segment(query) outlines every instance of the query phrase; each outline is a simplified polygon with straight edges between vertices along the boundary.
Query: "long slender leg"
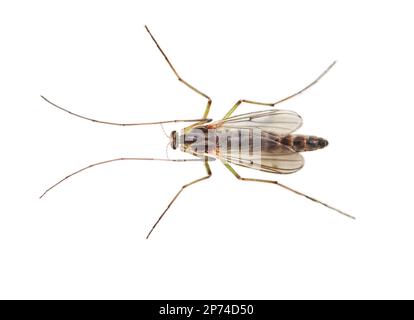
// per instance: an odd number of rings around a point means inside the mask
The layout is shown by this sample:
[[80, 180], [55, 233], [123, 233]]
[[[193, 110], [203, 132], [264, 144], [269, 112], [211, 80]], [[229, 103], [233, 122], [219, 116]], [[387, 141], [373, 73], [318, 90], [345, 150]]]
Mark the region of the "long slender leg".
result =
[[181, 77], [175, 69], [170, 61], [156, 40], [152, 34], [147, 26], [145, 26], [146, 29], [150, 36], [161, 53], [164, 57], [166, 61], [175, 75], [176, 75], [177, 79], [189, 88], [200, 95], [207, 99], [207, 103], [202, 119], [206, 119], [208, 115], [212, 101], [210, 97], [193, 86], [183, 79]]
[[147, 235], [146, 239], [148, 239], [151, 234], [156, 227], [164, 216], [171, 206], [181, 193], [184, 189], [194, 184], [207, 179], [211, 177], [212, 173], [207, 159], [204, 159], [204, 163], [207, 174], [207, 175], [201, 178], [195, 180], [182, 186], [181, 188], [173, 198], [170, 202], [167, 207], [152, 227], [148, 234]]
[[223, 162], [227, 169], [234, 174], [236, 178], [242, 181], [249, 181], [266, 183], [275, 184], [292, 192], [296, 194], [307, 198], [313, 201], [325, 206], [330, 209], [335, 211], [352, 219], [355, 219], [355, 217], [344, 212], [325, 203], [319, 200], [309, 196], [303, 193], [289, 187], [277, 181], [273, 180], [268, 180], [252, 178], [246, 178], [242, 177], [236, 172], [234, 168], [230, 166], [227, 162]]
[[272, 103], [259, 102], [255, 101], [242, 99], [236, 102], [236, 103], [229, 111], [224, 117], [223, 119], [226, 119], [230, 117], [235, 111], [239, 106], [240, 104], [245, 103], [258, 105], [263, 106], [267, 106], [272, 107], [280, 103], [288, 100], [302, 93], [314, 85], [335, 65], [336, 61], [334, 61], [326, 70], [313, 81], [305, 87], [302, 89], [284, 98]]
[[190, 119], [170, 120], [154, 122], [129, 123], [119, 123], [99, 120], [81, 115], [75, 113], [56, 104], [47, 99], [43, 96], [41, 94], [41, 98], [42, 98], [47, 102], [53, 106], [57, 108], [74, 116], [80, 118], [97, 123], [120, 126], [135, 126], [148, 125], [163, 124], [170, 123], [191, 122], [195, 122], [200, 123], [200, 121], [204, 122], [208, 122], [212, 120], [208, 119]]
[[130, 157], [126, 158], [118, 158], [102, 161], [89, 165], [78, 170], [70, 174], [63, 178], [47, 189], [44, 192], [40, 197], [41, 198], [45, 196], [49, 191], [71, 177], [81, 172], [96, 166], [105, 164], [118, 161], [133, 160], [144, 160], [149, 161], [147, 160], [164, 161], [178, 162], [197, 161], [204, 161], [201, 159], [175, 159], [153, 158], [143, 158]]

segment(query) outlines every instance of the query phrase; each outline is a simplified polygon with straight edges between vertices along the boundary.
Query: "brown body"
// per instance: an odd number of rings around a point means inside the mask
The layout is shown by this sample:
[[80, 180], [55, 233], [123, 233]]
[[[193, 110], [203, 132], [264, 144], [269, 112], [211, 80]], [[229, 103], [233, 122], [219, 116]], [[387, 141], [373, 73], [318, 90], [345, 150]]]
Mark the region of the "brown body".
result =
[[328, 145], [327, 140], [314, 136], [295, 134], [277, 134], [271, 131], [271, 129], [263, 130], [256, 128], [227, 128], [219, 126], [204, 125], [193, 128], [186, 133], [184, 129], [179, 135], [175, 132], [172, 133], [172, 148], [179, 148], [183, 151], [194, 155], [198, 157], [213, 157], [237, 165], [266, 172], [284, 174], [293, 173], [301, 169], [304, 164], [304, 160], [300, 153], [301, 152], [317, 150], [323, 148]]
[[[175, 150], [179, 146], [183, 152], [187, 152], [189, 148], [194, 149], [192, 146], [197, 143], [197, 150], [213, 156], [220, 153], [221, 146], [220, 141], [227, 140], [226, 146], [228, 150], [233, 145], [241, 145], [243, 140], [249, 139], [246, 143], [251, 147], [258, 133], [254, 132], [253, 130], [243, 129], [232, 130], [231, 135], [229, 134], [229, 130], [211, 129], [207, 127], [200, 127], [187, 133], [182, 132], [177, 139], [177, 134], [173, 131], [172, 146]], [[313, 151], [324, 148], [328, 145], [328, 140], [317, 136], [296, 134], [280, 135], [265, 131], [260, 131], [260, 140], [262, 144], [262, 150], [268, 150], [274, 148], [278, 148], [280, 144], [290, 148], [297, 152]], [[245, 130], [248, 130], [247, 135]]]

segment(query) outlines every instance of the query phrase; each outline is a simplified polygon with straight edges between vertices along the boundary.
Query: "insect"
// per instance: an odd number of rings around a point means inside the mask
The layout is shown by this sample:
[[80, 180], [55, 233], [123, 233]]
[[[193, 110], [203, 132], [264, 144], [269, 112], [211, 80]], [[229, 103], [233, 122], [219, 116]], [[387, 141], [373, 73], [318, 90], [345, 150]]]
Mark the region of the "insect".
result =
[[147, 26], [144, 27], [173, 72], [179, 81], [206, 100], [206, 105], [202, 117], [198, 119], [186, 119], [139, 123], [118, 123], [98, 120], [74, 113], [56, 104], [41, 96], [46, 101], [55, 107], [74, 116], [97, 123], [121, 126], [129, 126], [150, 125], [172, 123], [193, 123], [178, 132], [173, 130], [169, 137], [169, 144], [173, 149], [177, 148], [196, 157], [192, 159], [144, 158], [118, 158], [103, 161], [89, 165], [70, 174], [47, 189], [40, 197], [41, 198], [52, 189], [74, 175], [96, 166], [117, 161], [138, 160], [149, 160], [182, 162], [189, 161], [202, 161], [205, 169], [205, 175], [182, 186], [149, 231], [146, 238], [147, 240], [171, 206], [182, 192], [190, 186], [210, 178], [212, 174], [209, 164], [210, 161], [218, 159], [238, 180], [274, 184], [313, 201], [350, 218], [355, 219], [354, 217], [321, 201], [274, 180], [241, 177], [231, 165], [236, 165], [275, 174], [289, 174], [300, 170], [304, 164], [304, 159], [300, 153], [325, 148], [329, 144], [325, 139], [318, 137], [293, 133], [302, 125], [302, 118], [294, 111], [275, 109], [262, 110], [255, 112], [233, 115], [236, 110], [243, 104], [248, 104], [266, 107], [273, 107], [302, 93], [318, 82], [334, 65], [335, 61], [320, 75], [304, 88], [284, 98], [271, 103], [241, 99], [237, 101], [222, 119], [213, 122], [208, 116], [212, 102], [210, 97], [189, 83], [180, 76], [152, 34]]

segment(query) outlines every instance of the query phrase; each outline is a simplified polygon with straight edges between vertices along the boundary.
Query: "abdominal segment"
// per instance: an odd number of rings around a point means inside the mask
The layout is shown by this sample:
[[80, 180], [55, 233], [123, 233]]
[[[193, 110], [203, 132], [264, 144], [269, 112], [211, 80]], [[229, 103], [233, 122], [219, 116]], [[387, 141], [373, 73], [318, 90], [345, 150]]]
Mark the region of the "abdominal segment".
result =
[[304, 135], [288, 135], [283, 137], [279, 136], [275, 140], [291, 148], [297, 152], [301, 152], [317, 150], [325, 147], [328, 145], [328, 141], [322, 138], [314, 136]]

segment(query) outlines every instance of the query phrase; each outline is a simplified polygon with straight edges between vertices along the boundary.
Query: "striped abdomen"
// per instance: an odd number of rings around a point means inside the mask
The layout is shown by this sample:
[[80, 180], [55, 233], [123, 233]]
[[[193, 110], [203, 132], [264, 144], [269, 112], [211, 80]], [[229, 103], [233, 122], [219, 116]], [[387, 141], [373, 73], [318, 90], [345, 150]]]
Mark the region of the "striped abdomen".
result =
[[277, 141], [289, 147], [298, 152], [311, 151], [323, 148], [328, 145], [328, 141], [322, 138], [314, 136], [304, 135], [286, 135], [288, 136], [278, 137]]
[[[263, 152], [267, 153], [278, 152], [288, 152], [288, 150], [293, 150], [297, 152], [311, 151], [323, 148], [329, 144], [325, 139], [314, 136], [302, 135], [277, 135], [270, 132], [251, 129], [227, 129], [223, 128], [213, 129], [209, 129], [202, 127], [193, 129], [187, 133], [181, 133], [177, 140], [178, 144], [183, 151], [199, 154], [206, 154], [215, 155], [247, 153], [250, 154]], [[283, 146], [290, 147], [286, 150]]]

